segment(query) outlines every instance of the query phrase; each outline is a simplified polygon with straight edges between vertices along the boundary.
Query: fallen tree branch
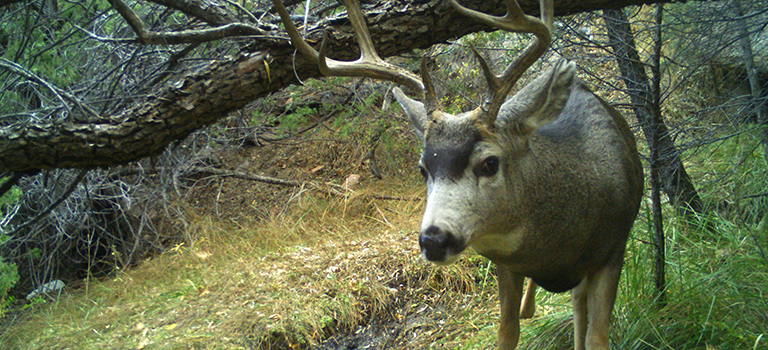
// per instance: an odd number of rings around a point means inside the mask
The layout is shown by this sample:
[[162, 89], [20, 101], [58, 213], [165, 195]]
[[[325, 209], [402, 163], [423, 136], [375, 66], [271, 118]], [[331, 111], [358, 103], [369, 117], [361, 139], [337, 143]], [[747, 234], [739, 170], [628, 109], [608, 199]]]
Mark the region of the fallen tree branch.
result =
[[[349, 196], [356, 192], [342, 185], [330, 183], [308, 182], [302, 182], [294, 180], [288, 180], [258, 175], [244, 172], [204, 167], [192, 167], [188, 169], [197, 173], [206, 173], [226, 177], [232, 177], [241, 179], [257, 181], [275, 185], [296, 187], [307, 186], [336, 195]], [[386, 200], [409, 201], [420, 201], [423, 199], [416, 197], [410, 197], [394, 196], [374, 194], [365, 194], [360, 197], [373, 199]]]
[[[224, 177], [228, 177], [265, 183], [273, 185], [291, 187], [310, 187], [331, 194], [341, 196], [351, 196], [356, 192], [342, 185], [309, 181], [305, 182], [295, 180], [283, 179], [253, 174], [247, 172], [237, 171], [207, 167], [191, 166], [184, 170], [185, 176], [197, 174], [206, 174]], [[374, 194], [363, 194], [361, 197], [372, 199], [385, 200], [408, 201], [420, 201], [423, 199], [416, 197], [393, 196]], [[131, 169], [118, 172], [111, 176], [127, 176], [141, 174], [153, 173], [162, 170], [171, 170], [167, 168], [154, 168], [152, 172], [140, 169]]]
[[258, 175], [239, 171], [235, 171], [206, 167], [195, 167], [187, 168], [187, 172], [200, 173], [222, 176], [223, 177], [230, 177], [266, 183], [274, 185], [294, 187], [302, 186], [302, 182], [294, 180], [288, 180]]

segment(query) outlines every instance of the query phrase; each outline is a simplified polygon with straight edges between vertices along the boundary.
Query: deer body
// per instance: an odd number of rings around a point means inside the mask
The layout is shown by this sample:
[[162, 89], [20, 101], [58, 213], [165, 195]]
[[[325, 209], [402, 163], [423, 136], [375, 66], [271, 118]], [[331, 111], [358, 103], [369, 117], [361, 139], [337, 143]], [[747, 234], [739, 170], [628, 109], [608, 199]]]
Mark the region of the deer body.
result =
[[[573, 64], [562, 62], [535, 80], [502, 105], [493, 126], [485, 125], [481, 108], [456, 117], [441, 113], [428, 122], [423, 104], [407, 97], [397, 89], [394, 94], [423, 136], [424, 150], [420, 163], [426, 174], [428, 190], [427, 205], [421, 227], [420, 241], [423, 257], [438, 264], [452, 263], [464, 249], [471, 247], [497, 264], [500, 271], [500, 295], [502, 299], [502, 326], [498, 335], [502, 343], [516, 343], [518, 331], [510, 323], [517, 323], [523, 276], [531, 277], [535, 283], [552, 292], [563, 292], [579, 287], [573, 302], [593, 305], [590, 315], [606, 315], [602, 326], [595, 325], [593, 331], [602, 334], [607, 343], [607, 319], [611, 312], [622, 265], [626, 240], [638, 211], [643, 189], [643, 174], [633, 135], [621, 115], [590, 91], [575, 77]], [[483, 173], [489, 159], [497, 163], [498, 171]], [[577, 349], [584, 348], [587, 337], [585, 332], [576, 339]], [[581, 318], [586, 332], [586, 313], [575, 312], [574, 318]]]
[[[539, 285], [552, 292], [562, 292], [574, 288], [586, 274], [596, 271], [615, 255], [622, 257], [627, 236], [636, 216], [642, 191], [642, 169], [633, 138], [626, 123], [579, 82], [574, 82], [570, 97], [557, 119], [532, 132], [528, 137], [501, 131], [498, 141], [505, 154], [503, 172], [505, 188], [495, 193], [489, 205], [501, 221], [487, 231], [481, 228], [475, 232], [488, 232], [483, 236], [470, 239], [473, 248], [496, 263], [509, 266], [517, 273], [530, 277]], [[487, 219], [481, 222], [495, 222]]]
[[[410, 98], [398, 88], [393, 89], [395, 96], [411, 120], [425, 147], [419, 165], [427, 185], [427, 203], [420, 230], [419, 242], [423, 259], [445, 266], [456, 261], [464, 250], [471, 247], [497, 264], [501, 310], [498, 346], [504, 350], [514, 349], [518, 341], [524, 276], [531, 277], [535, 283], [552, 292], [571, 291], [574, 310], [574, 341], [576, 349], [608, 349], [609, 321], [616, 295], [627, 238], [638, 211], [643, 189], [643, 174], [633, 135], [621, 115], [587, 88], [575, 75], [575, 64], [562, 60], [507, 100], [506, 96], [520, 76], [548, 48], [552, 18], [552, 0], [541, 0], [542, 20], [525, 15], [514, 0], [507, 0], [508, 14], [503, 17], [493, 17], [464, 8], [451, 0], [457, 11], [508, 31], [534, 33], [535, 39], [501, 76], [492, 75], [485, 60], [476, 52], [491, 90], [480, 107], [457, 116], [439, 110], [424, 62], [421, 79], [380, 59], [372, 48], [359, 6], [356, 2], [345, 0], [353, 27], [361, 43], [361, 59], [353, 62], [326, 60], [322, 46], [319, 53], [303, 41], [279, 1], [274, 0], [294, 44], [304, 53], [318, 60], [321, 71], [328, 75], [362, 75], [401, 83], [424, 95], [424, 103]], [[534, 285], [530, 284], [522, 317], [531, 317]]]

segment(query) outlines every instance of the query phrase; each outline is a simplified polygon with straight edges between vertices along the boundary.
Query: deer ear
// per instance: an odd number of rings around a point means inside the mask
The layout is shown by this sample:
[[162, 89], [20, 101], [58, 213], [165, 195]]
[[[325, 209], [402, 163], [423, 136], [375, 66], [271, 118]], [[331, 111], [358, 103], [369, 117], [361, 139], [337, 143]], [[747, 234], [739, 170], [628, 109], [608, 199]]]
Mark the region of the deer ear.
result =
[[395, 97], [407, 114], [416, 130], [417, 135], [422, 142], [424, 141], [424, 132], [428, 123], [428, 120], [425, 108], [423, 103], [412, 99], [406, 96], [400, 88], [394, 87], [393, 92]]
[[532, 132], [542, 126], [555, 120], [563, 109], [570, 96], [575, 77], [576, 67], [575, 62], [570, 62], [562, 58], [553, 68], [541, 75], [513, 96], [501, 106], [496, 123], [501, 130], [516, 125], [516, 129], [528, 133]]

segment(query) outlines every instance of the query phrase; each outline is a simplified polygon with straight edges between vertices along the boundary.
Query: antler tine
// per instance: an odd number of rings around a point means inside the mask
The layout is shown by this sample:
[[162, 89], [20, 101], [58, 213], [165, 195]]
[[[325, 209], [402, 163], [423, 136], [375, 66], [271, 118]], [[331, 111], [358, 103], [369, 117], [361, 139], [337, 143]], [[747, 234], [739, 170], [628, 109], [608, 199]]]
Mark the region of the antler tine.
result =
[[419, 77], [403, 68], [390, 64], [379, 57], [375, 50], [359, 4], [356, 0], [340, 0], [346, 6], [350, 21], [360, 46], [361, 57], [354, 61], [340, 61], [325, 57], [325, 50], [327, 42], [325, 33], [320, 52], [317, 51], [304, 41], [294, 24], [281, 0], [273, 0], [275, 8], [280, 15], [293, 45], [304, 55], [316, 61], [321, 72], [327, 76], [359, 76], [395, 82], [407, 86], [419, 95], [423, 95], [425, 87]]
[[319, 59], [319, 53], [307, 43], [303, 39], [301, 35], [291, 19], [290, 15], [281, 0], [273, 0], [274, 7], [280, 16], [293, 45], [300, 53], [315, 60]]
[[489, 115], [491, 124], [494, 122], [500, 108], [512, 88], [526, 70], [539, 58], [544, 54], [549, 47], [551, 40], [551, 33], [550, 29], [553, 21], [553, 0], [540, 0], [541, 19], [524, 14], [516, 0], [506, 0], [507, 12], [503, 17], [493, 16], [461, 6], [454, 0], [449, 0], [455, 9], [464, 15], [483, 23], [509, 32], [530, 33], [535, 35], [533, 42], [527, 46], [523, 53], [512, 62], [499, 77], [493, 74], [485, 60], [473, 46], [472, 49], [479, 61], [489, 85], [489, 92], [483, 104], [483, 110]]
[[424, 84], [425, 88], [424, 93], [424, 105], [426, 113], [429, 118], [432, 118], [435, 111], [441, 109], [438, 98], [437, 100], [435, 89], [429, 74], [429, 70], [427, 66], [427, 59], [424, 55], [421, 62], [421, 70], [422, 80]]

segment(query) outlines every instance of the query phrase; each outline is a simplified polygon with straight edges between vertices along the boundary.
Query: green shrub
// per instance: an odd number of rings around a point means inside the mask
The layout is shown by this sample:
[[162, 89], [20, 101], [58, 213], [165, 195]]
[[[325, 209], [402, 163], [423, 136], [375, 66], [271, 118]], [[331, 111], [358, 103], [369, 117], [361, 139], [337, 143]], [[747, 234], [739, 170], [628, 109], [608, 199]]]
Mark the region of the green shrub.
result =
[[[8, 291], [18, 282], [19, 278], [16, 264], [5, 263], [1, 255], [0, 258], [0, 320], [4, 315], [8, 305], [13, 302], [13, 298], [8, 295]], [[4, 219], [7, 211], [6, 208], [10, 205], [14, 205], [21, 197], [21, 190], [15, 186], [0, 198], [0, 220]], [[9, 239], [5, 233], [4, 228], [0, 226], [0, 247]], [[8, 179], [3, 179], [0, 183], [4, 183]]]
[[18, 282], [19, 278], [16, 264], [11, 264], [5, 263], [0, 257], [0, 320], [5, 314], [8, 306], [14, 301], [13, 297], [8, 295], [8, 291]]

